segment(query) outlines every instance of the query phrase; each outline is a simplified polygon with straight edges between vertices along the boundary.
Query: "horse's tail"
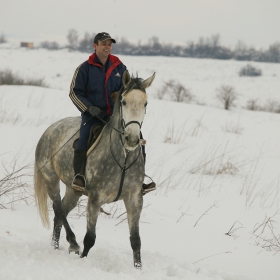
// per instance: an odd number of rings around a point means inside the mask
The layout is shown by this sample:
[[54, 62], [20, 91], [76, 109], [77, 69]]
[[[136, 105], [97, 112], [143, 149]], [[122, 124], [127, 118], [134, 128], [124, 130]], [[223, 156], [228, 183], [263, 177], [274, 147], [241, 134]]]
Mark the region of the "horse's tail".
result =
[[34, 175], [34, 179], [35, 199], [41, 219], [42, 223], [44, 227], [49, 228], [50, 226], [49, 216], [48, 209], [48, 200], [47, 185], [41, 171], [38, 167], [36, 162], [35, 161]]

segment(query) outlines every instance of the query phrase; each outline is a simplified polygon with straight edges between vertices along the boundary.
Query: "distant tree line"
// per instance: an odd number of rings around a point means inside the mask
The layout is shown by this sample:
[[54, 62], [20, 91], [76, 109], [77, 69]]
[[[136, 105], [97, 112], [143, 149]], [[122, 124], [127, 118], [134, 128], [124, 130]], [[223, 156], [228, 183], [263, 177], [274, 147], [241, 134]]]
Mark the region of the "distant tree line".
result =
[[[202, 37], [196, 42], [189, 42], [185, 45], [175, 45], [171, 43], [161, 43], [158, 37], [153, 36], [153, 37], [149, 39], [147, 43], [142, 43], [140, 40], [137, 44], [129, 42], [126, 38], [116, 38], [117, 42], [114, 46], [113, 50], [116, 54], [140, 56], [165, 56], [184, 57], [201, 58], [224, 59], [224, 60], [231, 59], [246, 61], [270, 62], [279, 63], [280, 61], [280, 42], [273, 43], [267, 50], [260, 49], [258, 50], [253, 47], [249, 47], [244, 43], [240, 41], [237, 43], [234, 49], [227, 47], [221, 45], [220, 34], [216, 34], [207, 39]], [[67, 46], [69, 49], [84, 52], [93, 52], [92, 44], [96, 33], [91, 34], [87, 32], [85, 33], [83, 38], [79, 38], [78, 32], [74, 29], [69, 29], [67, 36]], [[61, 48], [58, 43], [46, 41], [41, 43], [40, 47], [55, 50]], [[0, 36], [0, 43], [3, 43], [7, 41], [3, 32]]]
[[[142, 43], [139, 41], [136, 45], [123, 38], [116, 38], [118, 44], [115, 44], [113, 49], [114, 53], [126, 55], [145, 56], [164, 56], [185, 57], [200, 58], [225, 59], [231, 59], [247, 61], [274, 62], [280, 63], [280, 43], [278, 42], [273, 44], [266, 50], [257, 50], [253, 47], [247, 47], [243, 42], [239, 41], [233, 50], [227, 47], [222, 46], [220, 40], [220, 34], [216, 34], [208, 38], [201, 38], [196, 42], [188, 42], [185, 46], [179, 45], [175, 45], [171, 43], [161, 43], [158, 37], [153, 37], [148, 40], [148, 43]], [[84, 38], [80, 39], [76, 30], [70, 29], [67, 35], [68, 47], [71, 49], [86, 52], [91, 52], [93, 40], [96, 34], [97, 33], [90, 34], [86, 32]]]

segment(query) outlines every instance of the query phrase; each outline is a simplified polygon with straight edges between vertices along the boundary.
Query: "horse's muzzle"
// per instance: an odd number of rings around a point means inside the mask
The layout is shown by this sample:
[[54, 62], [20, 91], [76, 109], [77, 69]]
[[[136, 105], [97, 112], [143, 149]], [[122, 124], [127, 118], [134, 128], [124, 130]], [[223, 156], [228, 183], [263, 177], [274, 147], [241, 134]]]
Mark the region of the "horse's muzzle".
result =
[[124, 143], [125, 149], [130, 150], [128, 151], [133, 151], [139, 144], [140, 143], [140, 139], [139, 136], [127, 135], [126, 135], [124, 139], [125, 140]]

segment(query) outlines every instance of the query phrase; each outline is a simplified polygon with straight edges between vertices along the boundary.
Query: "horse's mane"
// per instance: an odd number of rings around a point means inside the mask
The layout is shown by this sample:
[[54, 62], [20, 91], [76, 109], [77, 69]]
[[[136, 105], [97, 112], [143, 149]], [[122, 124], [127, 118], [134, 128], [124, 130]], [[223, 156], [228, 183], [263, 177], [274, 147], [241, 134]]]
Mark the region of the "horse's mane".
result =
[[143, 80], [144, 79], [137, 77], [139, 76], [134, 77], [132, 74], [131, 79], [131, 80], [129, 84], [126, 89], [126, 93], [127, 93], [133, 90], [134, 89], [138, 89], [144, 92], [146, 92], [146, 91], [142, 84]]

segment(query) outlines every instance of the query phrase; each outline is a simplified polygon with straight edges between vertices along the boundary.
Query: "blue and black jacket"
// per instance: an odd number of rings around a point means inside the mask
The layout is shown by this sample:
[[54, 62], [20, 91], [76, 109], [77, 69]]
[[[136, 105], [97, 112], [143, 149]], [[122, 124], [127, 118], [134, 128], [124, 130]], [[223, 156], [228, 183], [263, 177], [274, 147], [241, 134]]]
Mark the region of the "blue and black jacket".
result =
[[112, 115], [113, 102], [111, 98], [111, 94], [116, 91], [119, 91], [122, 85], [122, 76], [127, 67], [116, 56], [109, 54], [105, 69], [103, 68], [101, 63], [95, 53], [93, 53], [88, 60], [81, 64], [76, 70], [74, 74], [70, 88], [69, 96], [81, 113], [85, 113], [88, 107], [93, 106], [99, 107], [104, 115]]

